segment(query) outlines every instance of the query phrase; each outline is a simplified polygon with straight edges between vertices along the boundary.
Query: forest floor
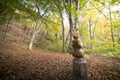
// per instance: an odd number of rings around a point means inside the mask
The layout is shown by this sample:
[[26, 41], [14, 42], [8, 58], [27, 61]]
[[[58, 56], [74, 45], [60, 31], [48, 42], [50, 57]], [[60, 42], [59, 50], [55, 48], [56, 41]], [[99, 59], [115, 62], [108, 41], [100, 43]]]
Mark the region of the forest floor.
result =
[[[0, 45], [0, 80], [79, 80], [79, 78], [74, 76], [72, 72], [72, 62], [73, 58], [70, 54], [56, 53], [48, 52], [35, 48], [31, 51], [27, 50], [27, 46], [24, 46], [13, 43], [9, 43], [1, 42]], [[120, 59], [104, 57], [102, 56], [92, 55], [88, 55], [86, 59], [87, 59], [88, 65], [88, 80], [120, 80]]]
[[[20, 28], [15, 26], [10, 26], [5, 39], [7, 41], [3, 42], [0, 42], [0, 80], [80, 80], [79, 78], [73, 75], [72, 68], [73, 65], [72, 64], [73, 59], [72, 55], [65, 53], [49, 52], [42, 50], [39, 48], [33, 47], [33, 50], [31, 51], [27, 50], [28, 46], [28, 42], [30, 38], [30, 35], [32, 31], [29, 34], [25, 39], [24, 36], [26, 36], [26, 31]], [[87, 65], [88, 67], [88, 80], [120, 80], [120, 59], [113, 58], [100, 56], [91, 54], [86, 56], [86, 59], [88, 63]], [[5, 33], [3, 29], [0, 29], [0, 36], [2, 37]], [[5, 28], [4, 26], [3, 28]], [[24, 43], [23, 41], [24, 39]]]

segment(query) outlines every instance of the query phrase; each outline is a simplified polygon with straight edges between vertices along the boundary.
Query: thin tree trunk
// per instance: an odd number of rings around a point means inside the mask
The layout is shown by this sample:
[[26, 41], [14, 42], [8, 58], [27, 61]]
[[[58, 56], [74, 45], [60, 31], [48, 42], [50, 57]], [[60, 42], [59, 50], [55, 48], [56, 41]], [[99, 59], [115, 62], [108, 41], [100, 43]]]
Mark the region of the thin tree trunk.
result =
[[[36, 1], [36, 7], [38, 11], [38, 20], [36, 22], [36, 28], [32, 35], [32, 37], [29, 44], [29, 48], [27, 49], [32, 50], [32, 46], [36, 35], [38, 32], [40, 28], [40, 25], [43, 23], [41, 22], [39, 26], [39, 23], [40, 19], [46, 14], [46, 10], [44, 13], [45, 14], [40, 15], [40, 10], [38, 5]], [[46, 5], [47, 5], [47, 4], [46, 3]]]
[[113, 29], [112, 25], [113, 27], [112, 23], [111, 10], [109, 6], [109, 14], [110, 20], [111, 32], [111, 36], [113, 44], [114, 42], [114, 35]]
[[32, 47], [35, 37], [39, 30], [40, 26], [42, 23], [39, 25], [38, 26], [39, 23], [39, 19], [36, 23], [36, 28], [33, 32], [32, 37], [30, 41], [29, 48], [27, 49], [32, 50]]
[[[65, 32], [64, 28], [63, 17], [62, 18], [62, 22], [61, 20], [62, 24], [62, 31], [63, 41], [63, 45], [62, 52], [65, 52], [65, 41], [64, 37], [65, 39], [64, 34], [64, 30]], [[62, 15], [61, 14], [61, 16], [62, 16]]]
[[32, 50], [32, 46], [35, 38], [36, 32], [34, 31], [29, 45], [29, 50]]
[[26, 40], [28, 35], [29, 35], [30, 29], [28, 29], [25, 31], [26, 35], [24, 37], [23, 42]]
[[95, 22], [95, 24], [93, 30], [93, 40], [95, 37], [95, 31], [98, 18], [98, 15], [97, 18]]
[[78, 17], [79, 5], [80, 0], [75, 0], [75, 6], [76, 12], [74, 25], [75, 28], [78, 28]]
[[71, 13], [69, 13], [69, 18], [70, 30], [70, 35], [69, 48], [69, 53], [72, 48], [72, 30], [73, 28], [72, 17]]
[[36, 27], [32, 34], [32, 35], [29, 45], [28, 49], [31, 50], [32, 50], [33, 43], [38, 30], [38, 26], [39, 28], [38, 23], [39, 19], [36, 23]]
[[92, 52], [92, 29], [90, 19], [88, 22], [89, 31], [90, 43], [90, 49]]
[[[70, 32], [70, 37], [69, 46], [68, 50], [69, 48], [68, 52], [69, 50], [69, 53], [72, 48], [72, 34], [73, 24], [71, 11], [68, 12], [69, 20]], [[71, 6], [71, 2], [73, 1], [69, 0], [68, 4]], [[71, 10], [71, 9], [70, 8], [70, 10]]]
[[[73, 23], [72, 18], [71, 11], [68, 11], [66, 7], [65, 3], [69, 4], [71, 8], [71, 5], [72, 1], [70, 0], [62, 0], [64, 1], [63, 4], [68, 15], [69, 24], [70, 28], [70, 34], [69, 32], [70, 36], [69, 41], [68, 51], [70, 52], [72, 48], [72, 35]], [[71, 10], [71, 9], [70, 8], [70, 10]]]
[[65, 45], [66, 45], [69, 38], [70, 33], [70, 29], [67, 36], [67, 37], [65, 41]]
[[28, 37], [30, 30], [30, 29], [28, 29], [26, 34]]
[[4, 41], [6, 38], [6, 36], [10, 25], [11, 17], [8, 21], [6, 28], [5, 33], [3, 37]]
[[64, 25], [62, 12], [60, 9], [60, 3], [59, 5], [60, 1], [58, 0], [58, 5], [57, 3], [59, 11], [61, 19], [63, 20], [61, 20], [62, 26], [62, 36], [63, 40], [62, 51], [64, 54], [65, 50], [65, 44], [64, 33], [65, 29], [64, 31]]
[[120, 27], [118, 27], [118, 40], [120, 44]]

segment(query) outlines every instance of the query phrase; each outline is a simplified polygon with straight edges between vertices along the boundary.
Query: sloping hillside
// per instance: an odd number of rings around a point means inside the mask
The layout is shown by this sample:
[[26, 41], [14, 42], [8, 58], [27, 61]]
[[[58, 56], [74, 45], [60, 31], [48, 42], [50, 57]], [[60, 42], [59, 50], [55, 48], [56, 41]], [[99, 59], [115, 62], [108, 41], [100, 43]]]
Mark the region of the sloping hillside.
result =
[[[8, 27], [8, 28], [6, 26], [0, 27], [0, 38], [5, 38], [6, 41], [10, 42], [14, 42], [19, 44], [20, 42], [20, 44], [24, 42], [25, 43], [29, 43], [31, 37], [32, 31], [32, 30], [20, 27], [16, 25], [11, 25], [9, 26]], [[5, 29], [7, 28], [7, 30]], [[5, 34], [6, 34], [6, 35], [5, 36]]]
[[[25, 46], [21, 46], [14, 43], [6, 43], [2, 42], [4, 43], [0, 43], [0, 80], [79, 80], [79, 78], [75, 77], [72, 72], [72, 62], [73, 58], [72, 56], [68, 54], [58, 53], [51, 53], [40, 50], [36, 48], [32, 51], [28, 51]], [[88, 76], [89, 80], [120, 80], [120, 60], [118, 59], [103, 57], [101, 56], [89, 55], [88, 59], [87, 57], [88, 65]]]

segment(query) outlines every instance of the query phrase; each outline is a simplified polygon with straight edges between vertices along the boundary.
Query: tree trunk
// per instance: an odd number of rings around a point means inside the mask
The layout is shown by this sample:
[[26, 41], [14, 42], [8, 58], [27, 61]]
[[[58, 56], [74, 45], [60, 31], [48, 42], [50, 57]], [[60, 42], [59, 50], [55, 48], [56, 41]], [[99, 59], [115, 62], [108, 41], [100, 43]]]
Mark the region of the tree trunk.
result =
[[8, 21], [6, 28], [5, 33], [3, 37], [4, 41], [6, 38], [6, 36], [10, 25], [11, 17]]
[[65, 39], [64, 34], [64, 30], [65, 32], [64, 28], [63, 17], [61, 23], [62, 21], [62, 31], [63, 43], [62, 52], [65, 52], [65, 40], [64, 37]]
[[30, 41], [29, 48], [27, 49], [32, 50], [32, 47], [35, 37], [39, 30], [40, 26], [42, 23], [42, 22], [39, 24], [40, 19], [46, 14], [46, 12], [42, 15], [40, 15], [40, 10], [38, 5], [36, 1], [36, 7], [38, 11], [38, 20], [36, 22], [36, 27], [32, 35], [32, 37]]
[[36, 35], [38, 32], [40, 27], [39, 23], [39, 19], [36, 23], [36, 28], [33, 32], [32, 37], [30, 41], [29, 48], [27, 49], [32, 50], [32, 46]]
[[118, 27], [118, 40], [120, 44], [120, 27]]
[[72, 30], [73, 28], [72, 17], [71, 13], [69, 13], [69, 18], [70, 30], [70, 35], [69, 48], [69, 53], [72, 48]]
[[[111, 10], [109, 6], [109, 12], [110, 22], [111, 30], [111, 34], [112, 42], [114, 43], [114, 34], [112, 25], [112, 21]], [[114, 44], [112, 45], [114, 46]]]
[[93, 46], [92, 41], [93, 38], [92, 33], [92, 29], [90, 19], [88, 22], [89, 32], [90, 44], [90, 49], [92, 52], [92, 44]]
[[[72, 35], [73, 23], [72, 18], [71, 11], [68, 12], [69, 20], [70, 32], [70, 38], [68, 51], [70, 52], [72, 48]], [[68, 4], [71, 6], [72, 1], [70, 0], [68, 2]], [[70, 10], [71, 10], [71, 9], [70, 8]]]
[[[66, 3], [71, 6], [69, 7], [71, 8], [71, 7], [72, 0], [64, 0], [63, 4], [68, 15], [68, 17], [70, 29], [69, 36], [70, 34], [69, 42], [68, 51], [70, 52], [72, 48], [72, 33], [73, 23], [72, 18], [71, 11], [68, 11], [65, 4]], [[70, 10], [71, 10], [71, 9], [70, 9]]]
[[76, 11], [75, 18], [74, 27], [77, 28], [78, 28], [78, 17], [79, 5], [80, 0], [75, 0], [75, 7]]
[[33, 43], [35, 38], [36, 32], [34, 30], [32, 37], [30, 41], [29, 48], [29, 50], [32, 50]]
[[24, 42], [27, 38], [28, 34], [29, 36], [30, 29], [28, 28], [25, 32], [26, 35], [22, 38], [24, 38], [23, 41]]
[[93, 32], [93, 40], [95, 37], [95, 32], [97, 21], [99, 16], [98, 15], [94, 25]]
[[69, 31], [65, 41], [65, 45], [66, 45], [69, 38], [70, 33], [70, 29]]
[[58, 0], [58, 5], [60, 16], [62, 20], [61, 19], [62, 27], [62, 36], [63, 40], [62, 51], [64, 54], [65, 50], [65, 42], [64, 33], [65, 29], [64, 31], [64, 25], [62, 12], [60, 9], [60, 4], [59, 6], [60, 1]]

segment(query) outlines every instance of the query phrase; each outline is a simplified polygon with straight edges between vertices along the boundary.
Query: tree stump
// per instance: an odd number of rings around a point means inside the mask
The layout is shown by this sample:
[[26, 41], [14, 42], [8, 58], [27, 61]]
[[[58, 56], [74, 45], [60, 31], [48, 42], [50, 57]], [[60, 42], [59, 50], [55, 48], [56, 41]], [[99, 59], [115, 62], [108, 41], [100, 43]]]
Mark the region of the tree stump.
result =
[[80, 80], [87, 80], [88, 76], [87, 78], [87, 61], [85, 59], [81, 58], [74, 58], [73, 61], [73, 71], [74, 75], [80, 78]]

